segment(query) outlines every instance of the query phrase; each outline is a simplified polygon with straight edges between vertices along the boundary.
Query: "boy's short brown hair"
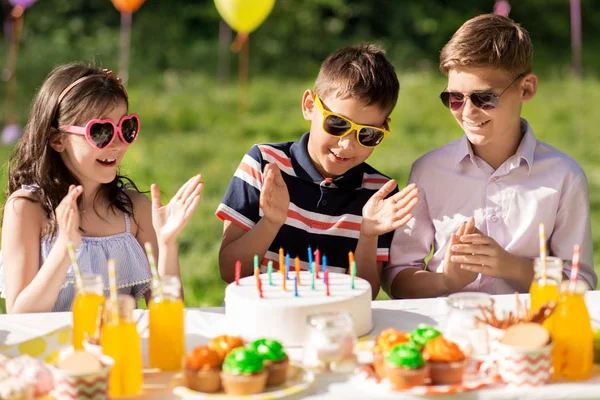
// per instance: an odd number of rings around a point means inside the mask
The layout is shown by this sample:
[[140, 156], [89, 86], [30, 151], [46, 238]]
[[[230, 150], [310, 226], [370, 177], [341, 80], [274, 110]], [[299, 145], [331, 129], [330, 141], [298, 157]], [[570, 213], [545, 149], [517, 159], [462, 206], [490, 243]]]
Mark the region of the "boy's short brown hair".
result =
[[440, 69], [446, 76], [451, 69], [463, 67], [481, 67], [490, 66], [500, 68], [515, 76], [532, 72], [533, 48], [529, 34], [526, 30], [509, 18], [493, 14], [485, 14], [473, 18], [465, 22], [454, 34], [450, 40], [441, 51], [440, 60]]
[[316, 80], [314, 89], [317, 95], [323, 98], [333, 95], [342, 99], [352, 98], [362, 102], [367, 106], [377, 106], [389, 116], [396, 104], [399, 91], [399, 82], [394, 67], [386, 58], [384, 50], [373, 44], [359, 44], [339, 49], [328, 56], [322, 64]]

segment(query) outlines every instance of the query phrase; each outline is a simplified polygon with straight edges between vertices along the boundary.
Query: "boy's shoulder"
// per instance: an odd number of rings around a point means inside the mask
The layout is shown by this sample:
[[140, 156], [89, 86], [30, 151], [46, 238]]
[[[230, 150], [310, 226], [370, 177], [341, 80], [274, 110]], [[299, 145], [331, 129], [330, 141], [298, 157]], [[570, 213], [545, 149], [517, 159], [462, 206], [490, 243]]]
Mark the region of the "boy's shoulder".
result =
[[542, 141], [538, 140], [534, 155], [534, 167], [545, 170], [551, 170], [555, 176], [562, 176], [569, 175], [574, 178], [579, 177], [585, 178], [585, 172], [578, 162], [572, 157], [564, 152]]
[[463, 135], [461, 137], [426, 153], [413, 162], [412, 167], [412, 173], [417, 173], [423, 169], [427, 169], [431, 167], [446, 169], [454, 165], [462, 158], [468, 154], [468, 145], [467, 140]]

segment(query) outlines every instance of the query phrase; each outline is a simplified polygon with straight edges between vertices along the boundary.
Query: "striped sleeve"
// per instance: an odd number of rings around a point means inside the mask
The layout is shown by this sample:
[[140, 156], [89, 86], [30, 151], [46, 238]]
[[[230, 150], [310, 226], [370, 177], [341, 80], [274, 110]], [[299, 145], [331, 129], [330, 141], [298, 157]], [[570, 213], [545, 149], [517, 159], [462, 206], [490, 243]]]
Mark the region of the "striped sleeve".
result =
[[217, 217], [224, 221], [228, 220], [244, 229], [249, 230], [260, 220], [259, 211], [260, 192], [262, 188], [263, 179], [262, 156], [259, 147], [254, 145], [243, 158], [234, 174], [223, 199], [216, 212]]

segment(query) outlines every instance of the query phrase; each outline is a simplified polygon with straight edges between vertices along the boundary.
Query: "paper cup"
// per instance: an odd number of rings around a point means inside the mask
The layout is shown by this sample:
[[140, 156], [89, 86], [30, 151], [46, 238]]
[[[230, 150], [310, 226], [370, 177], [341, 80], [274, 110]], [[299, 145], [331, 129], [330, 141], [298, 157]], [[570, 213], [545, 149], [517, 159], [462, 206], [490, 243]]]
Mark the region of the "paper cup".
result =
[[55, 390], [58, 394], [58, 398], [71, 399], [104, 400], [108, 398], [108, 387], [110, 371], [115, 361], [108, 356], [102, 355], [100, 360], [103, 367], [99, 370], [95, 372], [87, 374], [79, 374], [69, 371], [65, 371], [52, 366], [55, 383]]
[[543, 385], [549, 382], [551, 378], [551, 373], [552, 361], [551, 354], [553, 345], [552, 342], [544, 347], [537, 349], [529, 349], [513, 346], [506, 345], [500, 342], [498, 348], [497, 362], [499, 375], [507, 385], [515, 387], [529, 386], [530, 387]]

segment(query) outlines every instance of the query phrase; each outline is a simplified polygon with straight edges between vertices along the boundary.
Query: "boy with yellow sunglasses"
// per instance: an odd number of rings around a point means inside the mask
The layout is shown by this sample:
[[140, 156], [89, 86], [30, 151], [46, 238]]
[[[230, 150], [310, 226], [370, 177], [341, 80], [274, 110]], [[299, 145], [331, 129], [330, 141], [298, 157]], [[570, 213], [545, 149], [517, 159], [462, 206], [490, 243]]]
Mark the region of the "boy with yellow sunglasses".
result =
[[305, 90], [302, 99], [303, 117], [311, 123], [310, 130], [295, 142], [254, 145], [243, 158], [216, 213], [224, 222], [224, 231], [219, 257], [221, 277], [227, 282], [233, 282], [235, 261], [241, 261], [241, 277], [253, 274], [253, 256], [258, 253], [262, 269], [272, 260], [274, 268], [279, 268], [279, 248], [292, 258], [300, 257], [302, 269], [309, 269], [308, 260], [314, 256], [325, 255], [327, 266], [333, 273], [349, 271], [348, 252], [353, 251], [357, 267], [357, 275], [369, 281], [374, 299], [379, 291], [382, 266], [388, 260], [393, 231], [403, 226], [412, 218], [410, 211], [418, 202], [416, 185], [411, 185], [398, 192], [396, 183], [364, 162], [389, 133], [390, 115], [398, 99], [399, 85], [394, 68], [386, 58], [383, 50], [371, 44], [362, 44], [336, 50], [323, 62], [313, 90]]

